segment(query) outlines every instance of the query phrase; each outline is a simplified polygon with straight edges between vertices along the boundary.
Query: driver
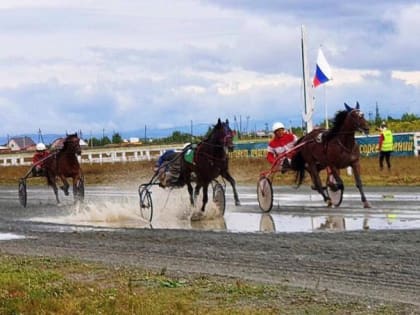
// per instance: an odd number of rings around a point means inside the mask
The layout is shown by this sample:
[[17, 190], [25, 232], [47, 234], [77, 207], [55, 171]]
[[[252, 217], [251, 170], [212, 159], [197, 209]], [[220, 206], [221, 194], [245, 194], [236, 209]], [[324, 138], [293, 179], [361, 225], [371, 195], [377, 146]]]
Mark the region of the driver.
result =
[[171, 149], [164, 152], [159, 158], [155, 166], [154, 171], [158, 172], [159, 184], [162, 187], [178, 186], [182, 186], [180, 179], [182, 164], [182, 158], [184, 158], [187, 162], [192, 163], [193, 155], [194, 154], [192, 144], [190, 143], [185, 143], [181, 151]]
[[[266, 157], [269, 163], [273, 165], [277, 161], [277, 157], [282, 154], [289, 150], [293, 147], [297, 140], [297, 136], [292, 133], [285, 130], [283, 123], [279, 122], [275, 122], [272, 127], [272, 132], [273, 130], [274, 135], [273, 139], [269, 143], [267, 149], [267, 155]], [[281, 172], [284, 173], [290, 168], [290, 157], [283, 157], [281, 161], [279, 161], [278, 165], [282, 165]]]
[[47, 149], [44, 143], [38, 143], [36, 146], [36, 151], [32, 159], [33, 169], [32, 168], [32, 173], [34, 177], [39, 176], [43, 176], [45, 172], [44, 171], [44, 160], [50, 153]]

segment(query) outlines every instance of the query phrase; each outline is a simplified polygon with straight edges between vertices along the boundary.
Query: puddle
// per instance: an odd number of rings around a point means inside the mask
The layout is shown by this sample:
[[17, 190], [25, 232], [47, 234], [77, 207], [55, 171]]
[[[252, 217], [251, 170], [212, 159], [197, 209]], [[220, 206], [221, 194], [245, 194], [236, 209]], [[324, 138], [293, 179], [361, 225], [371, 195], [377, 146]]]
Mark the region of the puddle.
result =
[[8, 240], [21, 239], [25, 238], [25, 236], [15, 234], [11, 233], [0, 233], [0, 241]]
[[102, 187], [88, 194], [91, 198], [78, 208], [64, 215], [57, 215], [33, 217], [31, 221], [47, 223], [41, 228], [66, 231], [70, 229], [91, 229], [141, 228], [186, 229], [226, 231], [235, 233], [250, 232], [278, 233], [301, 232], [309, 233], [324, 231], [338, 232], [342, 231], [404, 229], [420, 229], [420, 209], [418, 205], [420, 194], [412, 190], [392, 192], [380, 190], [367, 192], [367, 196], [372, 205], [371, 209], [364, 209], [360, 201], [360, 196], [357, 191], [350, 191], [344, 194], [342, 205], [338, 208], [326, 208], [319, 195], [314, 193], [289, 189], [275, 191], [272, 211], [268, 213], [262, 213], [258, 205], [254, 187], [242, 187], [239, 192], [242, 206], [234, 207], [232, 194], [228, 191], [226, 195], [227, 205], [224, 217], [213, 202], [209, 201], [206, 210], [206, 215], [201, 221], [191, 221], [191, 216], [197, 209], [189, 205], [189, 198], [186, 190], [176, 190], [170, 191], [159, 189], [153, 190], [152, 195], [154, 212], [151, 224], [140, 216], [137, 195], [130, 191], [108, 191]]

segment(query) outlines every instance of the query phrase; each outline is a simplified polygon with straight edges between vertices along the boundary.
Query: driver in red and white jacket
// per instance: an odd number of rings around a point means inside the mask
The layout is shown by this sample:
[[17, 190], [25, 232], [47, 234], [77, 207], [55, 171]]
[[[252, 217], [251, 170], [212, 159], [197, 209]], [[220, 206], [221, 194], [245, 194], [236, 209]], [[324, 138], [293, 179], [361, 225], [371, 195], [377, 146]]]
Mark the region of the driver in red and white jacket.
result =
[[[273, 139], [269, 142], [267, 150], [267, 155], [266, 157], [269, 163], [272, 164], [277, 160], [277, 156], [289, 150], [293, 147], [297, 140], [297, 136], [290, 132], [286, 131], [284, 126], [281, 122], [277, 122], [273, 124], [272, 129], [274, 135]], [[282, 172], [285, 172], [290, 166], [290, 162], [288, 158], [284, 158], [278, 165], [282, 165]]]

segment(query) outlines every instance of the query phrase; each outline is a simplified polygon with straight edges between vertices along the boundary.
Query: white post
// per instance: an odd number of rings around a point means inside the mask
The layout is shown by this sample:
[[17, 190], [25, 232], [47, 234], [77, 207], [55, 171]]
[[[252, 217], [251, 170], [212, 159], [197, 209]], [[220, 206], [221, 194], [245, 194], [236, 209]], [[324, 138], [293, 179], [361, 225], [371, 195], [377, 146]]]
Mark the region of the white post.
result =
[[305, 111], [304, 112], [303, 119], [306, 124], [306, 132], [309, 133], [313, 128], [312, 118], [313, 110], [313, 102], [310, 91], [311, 91], [311, 86], [310, 81], [308, 75], [308, 69], [306, 53], [305, 40], [305, 29], [302, 24], [301, 31], [301, 40], [302, 58], [303, 80], [304, 104]]

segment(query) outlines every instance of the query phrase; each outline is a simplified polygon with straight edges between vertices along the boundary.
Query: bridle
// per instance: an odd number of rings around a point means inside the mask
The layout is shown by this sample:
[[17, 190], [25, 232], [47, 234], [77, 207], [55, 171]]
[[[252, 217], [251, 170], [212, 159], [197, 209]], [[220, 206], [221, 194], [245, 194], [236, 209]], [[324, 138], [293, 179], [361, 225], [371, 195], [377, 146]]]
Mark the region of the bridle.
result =
[[80, 139], [77, 137], [72, 137], [70, 138], [66, 138], [63, 143], [63, 152], [66, 151], [71, 151], [67, 153], [75, 154], [78, 154], [78, 156], [81, 152], [80, 143]]
[[352, 109], [348, 114], [348, 116], [349, 114], [352, 121], [354, 126], [355, 126], [355, 130], [357, 130], [361, 132], [366, 133], [366, 132], [362, 126], [360, 119], [355, 118], [353, 114], [354, 112], [359, 118], [363, 118], [364, 116], [363, 112], [362, 112], [358, 109]]
[[[228, 148], [230, 143], [232, 143], [232, 141], [231, 141], [233, 137], [232, 132], [229, 127], [225, 124], [223, 123], [222, 125], [223, 131], [222, 135], [217, 135], [216, 137], [212, 134], [216, 131], [214, 129], [207, 139], [203, 140], [197, 147], [195, 156], [197, 159], [199, 155], [203, 155], [214, 161], [226, 161], [227, 157], [227, 153], [224, 148]], [[210, 147], [219, 148], [223, 148], [225, 153], [223, 158], [218, 158], [200, 149], [203, 144]], [[212, 138], [216, 143], [211, 143]]]

